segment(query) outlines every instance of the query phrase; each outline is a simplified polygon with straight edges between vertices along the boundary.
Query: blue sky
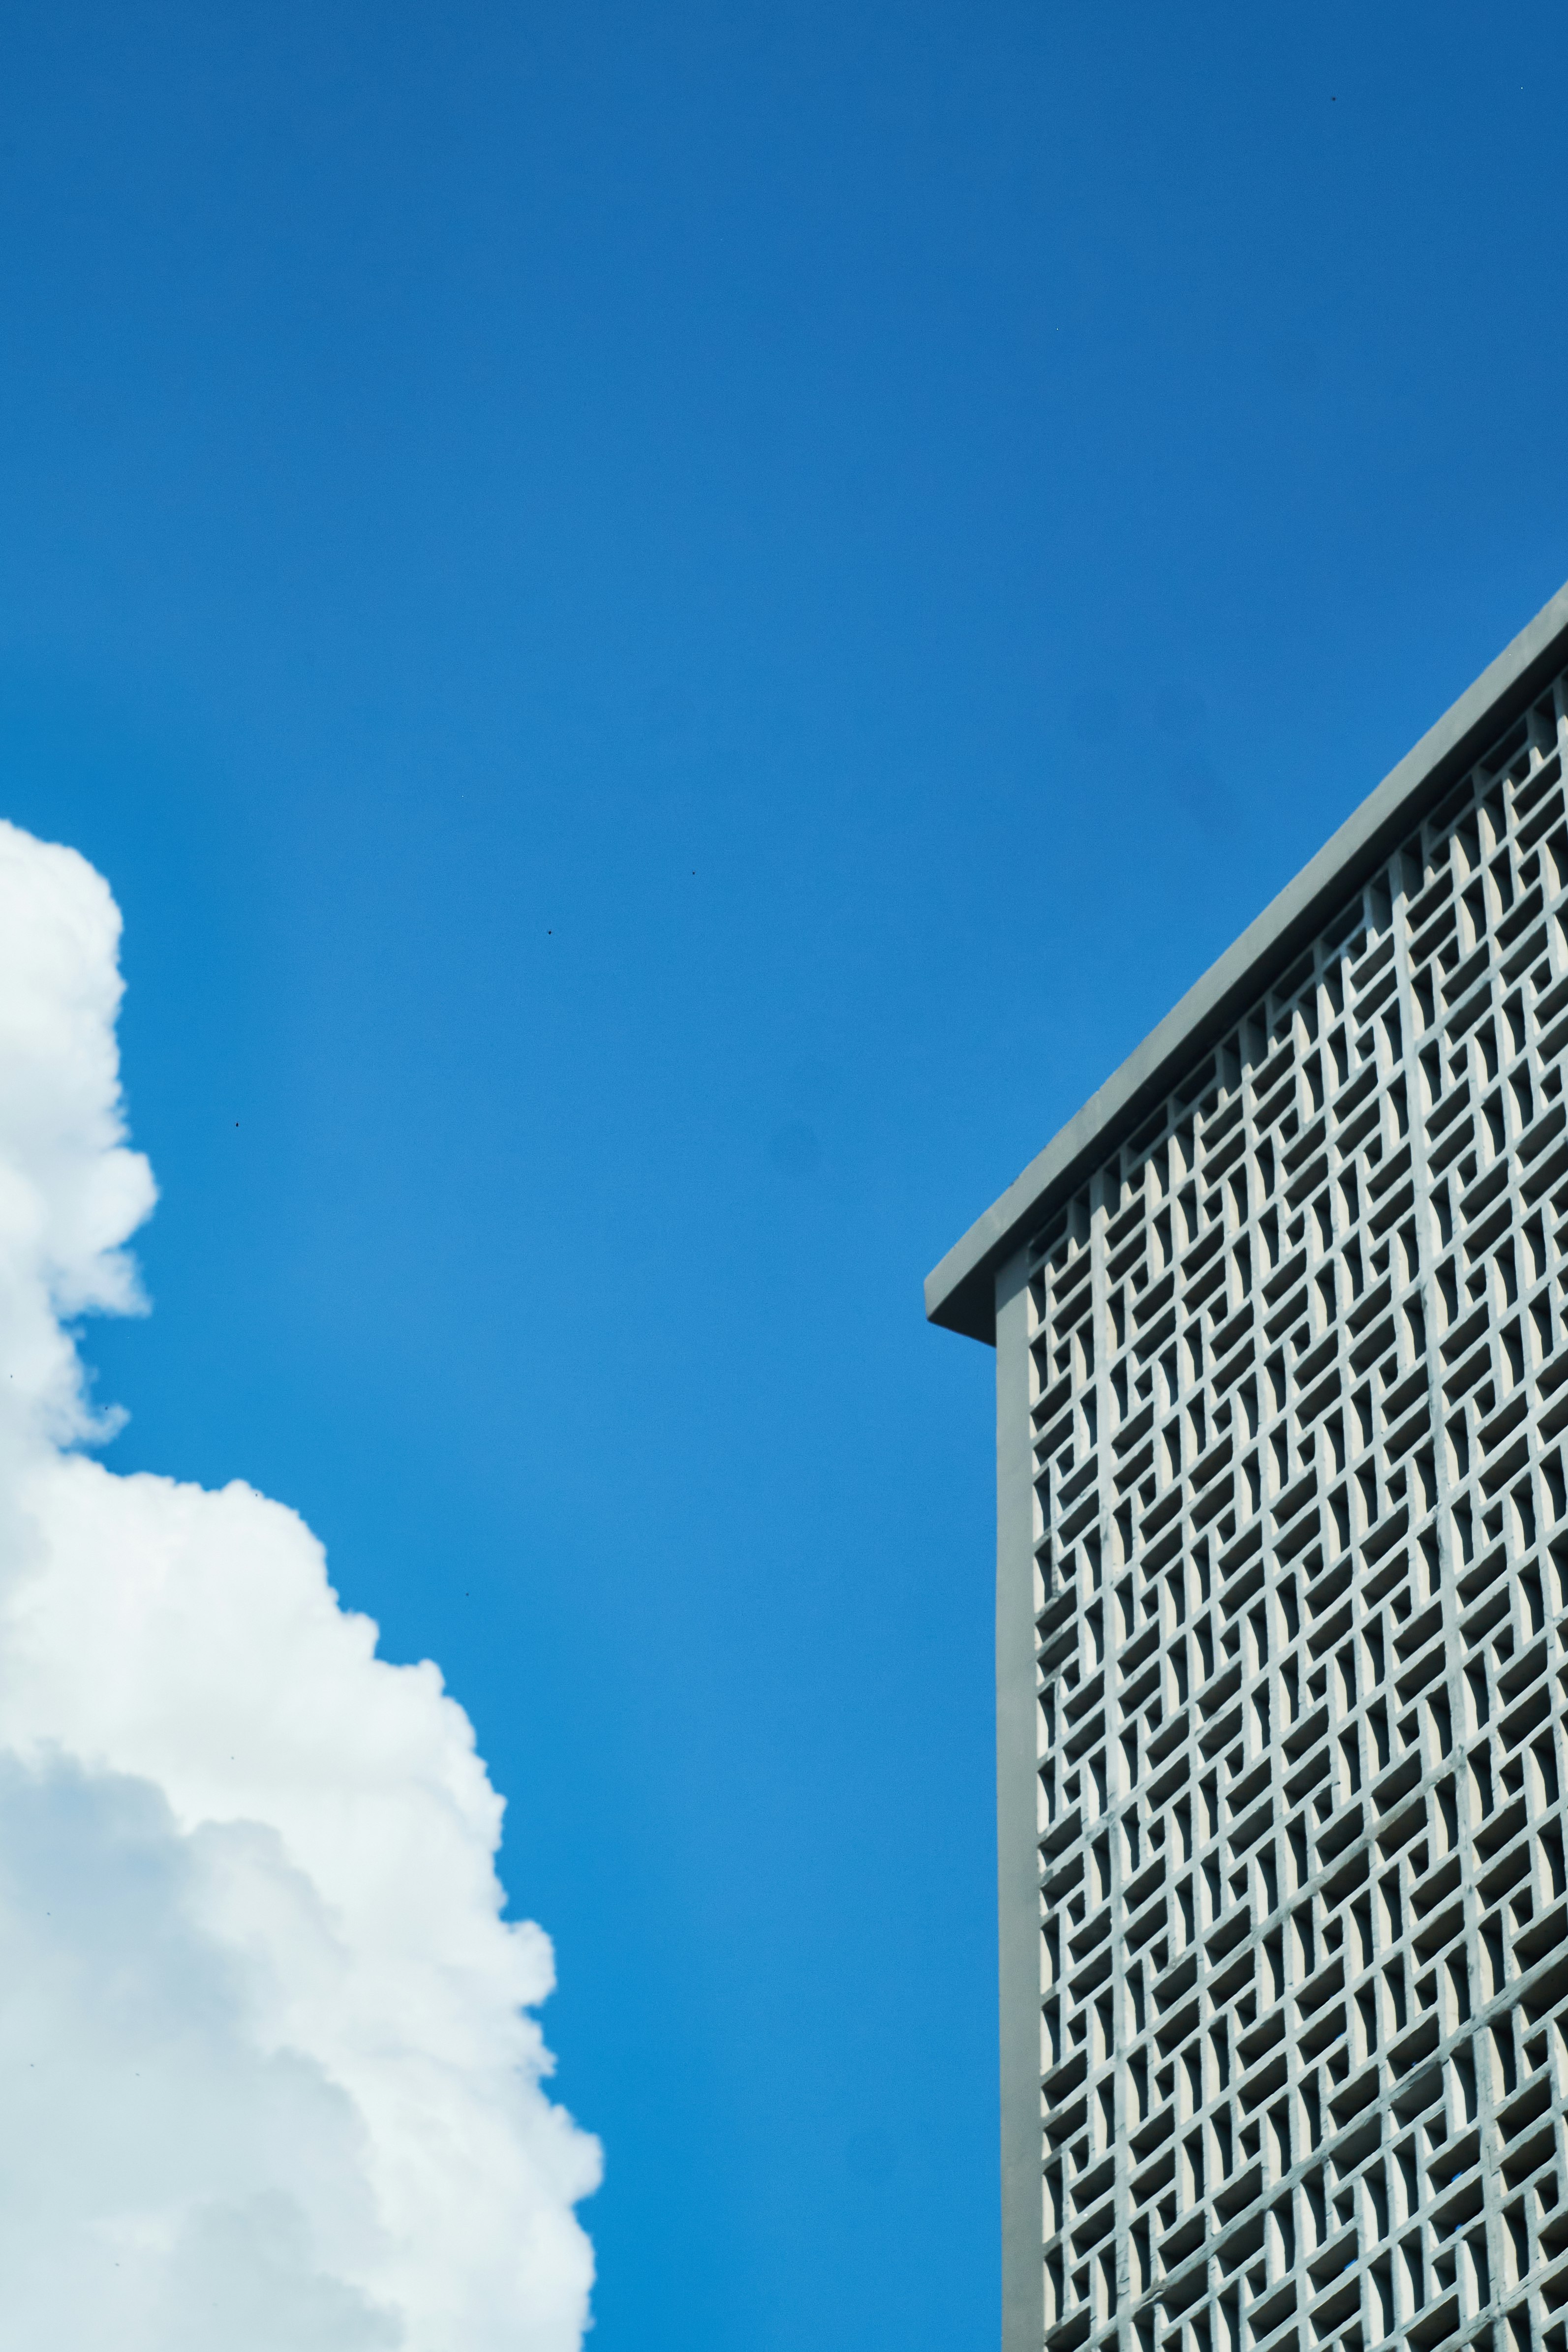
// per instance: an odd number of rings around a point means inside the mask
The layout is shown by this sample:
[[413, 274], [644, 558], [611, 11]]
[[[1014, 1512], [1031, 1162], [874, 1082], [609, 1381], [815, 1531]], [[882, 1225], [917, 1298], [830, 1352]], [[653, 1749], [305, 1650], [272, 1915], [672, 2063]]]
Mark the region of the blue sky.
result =
[[555, 2092], [605, 2142], [596, 2341], [645, 2352], [989, 2345], [996, 2325], [989, 1355], [921, 1324], [923, 1272], [1568, 572], [1560, 15], [1539, 6], [1185, 12], [989, 0], [524, 7], [60, 5], [15, 17], [0, 106], [0, 814], [89, 855], [126, 913], [126, 1084], [163, 1197], [142, 1245], [154, 1317], [93, 1333], [101, 1389], [134, 1416], [108, 1458], [216, 1484], [239, 1475], [301, 1509], [395, 1658], [437, 1657], [510, 1804], [503, 1868], [513, 1902], [556, 1939]]

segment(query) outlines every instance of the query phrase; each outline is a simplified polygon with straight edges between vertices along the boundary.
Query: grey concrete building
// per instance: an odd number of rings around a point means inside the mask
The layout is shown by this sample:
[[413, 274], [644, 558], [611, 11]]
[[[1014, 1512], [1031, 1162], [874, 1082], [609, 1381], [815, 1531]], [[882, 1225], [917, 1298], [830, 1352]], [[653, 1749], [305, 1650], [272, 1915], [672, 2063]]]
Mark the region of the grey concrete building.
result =
[[1568, 1784], [1568, 588], [1472, 687], [941, 1264], [926, 1286], [931, 1319], [996, 1347], [998, 1497], [997, 1670], [1005, 2351], [1367, 2352], [1385, 2344], [1568, 2352], [1568, 1906], [1562, 1794]]

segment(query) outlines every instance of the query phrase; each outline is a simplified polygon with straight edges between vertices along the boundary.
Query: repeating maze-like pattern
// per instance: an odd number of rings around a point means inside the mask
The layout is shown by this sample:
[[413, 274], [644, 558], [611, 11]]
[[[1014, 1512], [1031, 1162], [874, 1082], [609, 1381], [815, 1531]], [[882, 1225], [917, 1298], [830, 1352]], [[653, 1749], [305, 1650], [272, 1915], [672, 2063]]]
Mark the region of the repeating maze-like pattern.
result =
[[1115, 2344], [1130, 2352], [1237, 2352], [1242, 2346], [1568, 2347], [1568, 1928], [1563, 1811], [1568, 1711], [1568, 1540], [1563, 1441], [1568, 1427], [1568, 832], [1562, 774], [1567, 678], [1446, 799], [1140, 1133], [1114, 1152], [1029, 1254], [1038, 1661], [1044, 2336], [1051, 2349]]

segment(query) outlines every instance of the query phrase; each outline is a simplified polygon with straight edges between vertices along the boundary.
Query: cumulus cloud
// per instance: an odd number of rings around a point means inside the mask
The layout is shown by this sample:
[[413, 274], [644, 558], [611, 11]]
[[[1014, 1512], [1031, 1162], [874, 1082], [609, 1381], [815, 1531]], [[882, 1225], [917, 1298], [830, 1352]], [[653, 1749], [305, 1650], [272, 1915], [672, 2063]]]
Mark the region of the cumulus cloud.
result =
[[20, 2352], [114, 2345], [117, 2352], [577, 2352], [586, 2323], [592, 2252], [573, 2209], [597, 2184], [598, 2147], [542, 2089], [551, 2063], [533, 2012], [552, 1985], [551, 1946], [537, 1926], [503, 1921], [495, 1863], [502, 1813], [465, 1717], [431, 1664], [397, 1668], [377, 1658], [375, 1625], [338, 1604], [320, 1545], [295, 1514], [237, 1483], [216, 1493], [153, 1475], [116, 1476], [82, 1449], [112, 1425], [92, 1411], [70, 1326], [85, 1311], [132, 1312], [141, 1302], [126, 1244], [155, 1199], [150, 1169], [126, 1141], [115, 1034], [120, 918], [106, 884], [80, 856], [0, 823], [0, 2341]]

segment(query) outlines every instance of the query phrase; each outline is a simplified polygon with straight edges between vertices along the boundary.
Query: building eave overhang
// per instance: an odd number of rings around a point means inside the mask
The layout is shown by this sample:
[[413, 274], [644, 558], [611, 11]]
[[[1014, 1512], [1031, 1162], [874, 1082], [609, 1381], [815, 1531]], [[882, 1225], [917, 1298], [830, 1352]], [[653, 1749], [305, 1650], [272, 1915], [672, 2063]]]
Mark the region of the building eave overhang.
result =
[[994, 1345], [996, 1271], [1180, 1078], [1182, 1072], [1255, 1003], [1276, 972], [1329, 920], [1347, 894], [1386, 859], [1426, 808], [1474, 763], [1568, 662], [1568, 589], [1565, 584], [1440, 719], [973, 1226], [925, 1279], [925, 1306], [929, 1321]]

